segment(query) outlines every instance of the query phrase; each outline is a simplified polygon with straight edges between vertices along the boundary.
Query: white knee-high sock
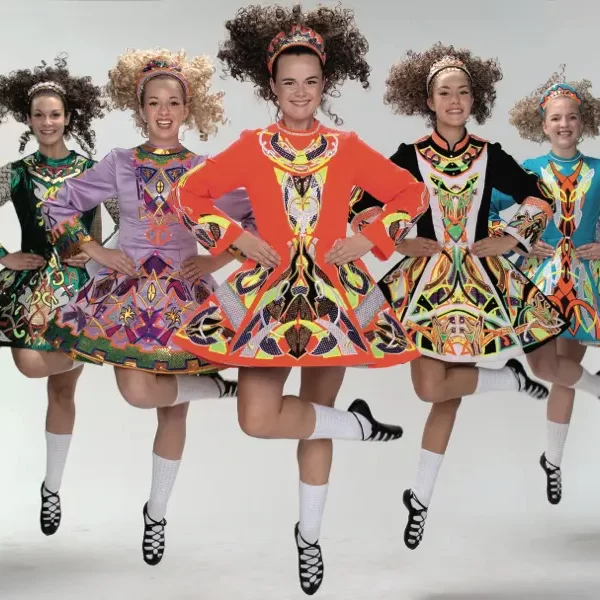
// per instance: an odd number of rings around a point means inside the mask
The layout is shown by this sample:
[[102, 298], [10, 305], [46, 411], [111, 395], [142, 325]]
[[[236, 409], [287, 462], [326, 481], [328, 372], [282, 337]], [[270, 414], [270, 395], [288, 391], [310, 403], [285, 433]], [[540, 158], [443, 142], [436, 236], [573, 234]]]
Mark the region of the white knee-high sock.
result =
[[369, 421], [362, 415], [316, 404], [312, 404], [316, 414], [315, 430], [307, 439], [311, 440], [318, 439], [361, 440], [368, 438], [371, 435], [372, 427]]
[[499, 369], [478, 368], [478, 379], [476, 388], [474, 392], [475, 395], [488, 392], [497, 391], [519, 391], [519, 382], [513, 370], [506, 366]]
[[441, 467], [444, 458], [444, 454], [438, 454], [422, 449], [415, 479], [415, 484], [412, 489], [414, 493], [422, 504], [427, 507], [429, 506], [439, 471]]
[[316, 543], [319, 539], [323, 514], [326, 502], [328, 489], [328, 484], [320, 485], [312, 485], [306, 484], [300, 481], [299, 494], [299, 506], [300, 510], [299, 527], [300, 534], [304, 540], [310, 544]]
[[556, 423], [548, 420], [547, 423], [547, 443], [546, 458], [548, 462], [557, 467], [560, 467], [562, 461], [564, 449], [568, 433], [569, 424]]
[[60, 488], [67, 458], [72, 437], [72, 434], [56, 434], [46, 431], [46, 445], [47, 449], [46, 474], [44, 482], [45, 486], [50, 492], [57, 493]]
[[167, 505], [173, 489], [181, 461], [165, 459], [153, 453], [153, 458], [152, 481], [149, 501], [148, 502], [148, 516], [155, 521], [160, 522], [166, 516]]
[[177, 375], [176, 378], [178, 391], [176, 399], [172, 406], [205, 399], [215, 399], [220, 397], [221, 393], [221, 389], [216, 380], [208, 376], [188, 375]]

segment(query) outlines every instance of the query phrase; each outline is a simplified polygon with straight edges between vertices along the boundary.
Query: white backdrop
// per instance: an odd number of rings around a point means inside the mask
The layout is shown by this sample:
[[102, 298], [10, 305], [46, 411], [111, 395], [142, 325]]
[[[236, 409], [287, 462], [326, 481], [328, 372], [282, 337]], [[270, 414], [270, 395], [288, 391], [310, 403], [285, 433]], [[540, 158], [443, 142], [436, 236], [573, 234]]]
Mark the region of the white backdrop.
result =
[[[233, 401], [213, 401], [191, 406], [187, 449], [168, 515], [167, 552], [161, 567], [149, 570], [141, 561], [141, 509], [149, 490], [154, 415], [127, 407], [117, 393], [111, 368], [86, 367], [77, 391], [78, 421], [63, 485], [64, 524], [54, 538], [43, 538], [38, 525], [38, 493], [44, 470], [45, 381], [26, 380], [14, 369], [8, 349], [0, 350], [0, 431], [4, 460], [0, 461], [0, 598], [128, 598], [208, 599], [299, 598], [292, 528], [297, 518], [295, 444], [252, 440], [238, 432]], [[418, 401], [411, 387], [408, 366], [381, 371], [349, 370], [338, 402], [345, 407], [355, 397], [370, 398], [377, 414], [405, 425], [406, 434], [396, 445], [338, 444], [323, 538], [327, 570], [320, 598], [401, 598], [427, 600], [530, 598], [548, 600], [597, 597], [599, 536], [596, 433], [599, 424], [597, 400], [583, 394], [578, 400], [565, 459], [565, 498], [558, 508], [546, 504], [543, 475], [537, 461], [545, 446], [544, 406], [524, 397], [496, 393], [470, 399], [462, 408], [432, 505], [425, 541], [416, 553], [407, 552], [401, 541], [406, 514], [401, 504], [401, 491], [412, 484], [427, 407]], [[348, 2], [371, 43], [372, 89], [366, 93], [350, 82], [334, 106], [350, 128], [387, 156], [401, 143], [425, 134], [422, 120], [397, 117], [381, 102], [389, 66], [408, 49], [423, 50], [438, 40], [470, 48], [485, 57], [498, 57], [504, 70], [494, 117], [475, 133], [499, 142], [520, 161], [546, 150], [520, 139], [507, 122], [511, 104], [542, 82], [565, 61], [570, 78], [597, 78], [597, 3], [590, 0], [506, 2], [356, 0]], [[98, 84], [105, 84], [107, 71], [125, 48], [161, 46], [215, 56], [224, 33], [223, 22], [234, 14], [239, 1], [30, 1], [3, 6], [0, 71], [31, 67], [66, 50], [73, 73], [91, 75]], [[235, 139], [242, 129], [268, 124], [275, 113], [255, 99], [251, 85], [215, 78], [215, 89], [223, 89], [230, 123], [206, 144], [198, 141], [190, 130], [182, 141], [194, 151], [213, 154]], [[141, 141], [129, 115], [113, 112], [96, 124], [99, 159], [115, 146], [128, 147]], [[0, 126], [0, 164], [16, 158], [21, 126], [11, 122]], [[18, 248], [20, 234], [12, 206], [0, 210], [0, 241], [13, 251]], [[584, 363], [596, 372], [599, 355], [592, 349]], [[599, 155], [598, 141], [584, 142], [583, 151]], [[390, 266], [367, 260], [377, 276]], [[113, 227], [105, 212], [105, 233]]]

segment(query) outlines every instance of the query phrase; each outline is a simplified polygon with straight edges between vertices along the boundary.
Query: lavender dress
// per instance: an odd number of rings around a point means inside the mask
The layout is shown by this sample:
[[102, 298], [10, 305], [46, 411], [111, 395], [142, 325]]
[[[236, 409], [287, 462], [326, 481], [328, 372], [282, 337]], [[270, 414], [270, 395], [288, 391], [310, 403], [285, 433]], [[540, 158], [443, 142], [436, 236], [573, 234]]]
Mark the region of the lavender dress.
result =
[[[61, 309], [46, 331], [45, 338], [55, 348], [69, 354], [120, 367], [169, 374], [214, 372], [218, 368], [179, 348], [174, 335], [217, 286], [210, 274], [196, 281], [186, 281], [180, 274], [180, 265], [188, 258], [198, 254], [197, 242], [179, 222], [166, 202], [169, 191], [184, 173], [202, 163], [206, 159], [186, 149], [160, 150], [146, 144], [132, 149], [115, 149], [94, 167], [77, 179], [68, 180], [45, 207], [44, 218], [61, 256], [67, 257], [77, 252], [80, 244], [91, 239], [81, 219], [83, 213], [99, 205], [108, 197], [117, 197], [119, 208], [119, 248], [134, 260], [137, 270], [136, 276], [127, 276], [105, 267], [101, 268], [80, 291], [75, 300]], [[239, 189], [219, 199], [218, 207], [247, 229], [255, 230], [252, 212], [245, 190]]]

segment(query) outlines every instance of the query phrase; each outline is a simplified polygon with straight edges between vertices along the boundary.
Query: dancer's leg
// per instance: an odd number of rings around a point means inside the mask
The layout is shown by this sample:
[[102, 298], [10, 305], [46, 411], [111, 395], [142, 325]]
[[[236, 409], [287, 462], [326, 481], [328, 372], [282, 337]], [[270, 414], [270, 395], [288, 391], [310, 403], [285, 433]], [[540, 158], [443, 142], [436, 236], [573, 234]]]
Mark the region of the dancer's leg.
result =
[[[575, 392], [574, 388], [553, 384], [551, 390], [547, 406], [547, 449], [540, 459], [540, 463], [546, 475], [546, 491], [548, 501], [552, 504], [558, 504], [562, 497], [562, 479], [561, 464], [574, 404]], [[561, 357], [567, 357], [571, 360], [581, 364], [587, 348], [577, 341], [559, 337], [558, 344], [558, 352]]]
[[219, 374], [209, 375], [165, 375], [116, 367], [115, 372], [118, 387], [121, 394], [130, 405], [140, 408], [150, 409], [175, 406], [198, 400], [237, 395], [237, 383], [225, 380]]
[[[299, 560], [299, 575], [301, 588], [308, 594], [313, 595], [321, 585], [324, 573], [323, 557], [319, 541], [322, 519], [327, 498], [328, 484], [332, 461], [333, 445], [331, 439], [322, 439], [308, 440], [299, 440], [297, 455], [300, 475], [299, 492], [300, 515], [295, 531], [295, 535]], [[300, 399], [308, 403], [312, 402], [321, 406], [332, 407], [343, 381], [345, 371], [344, 367], [323, 367], [321, 368], [303, 368], [301, 374]]]
[[426, 357], [421, 357], [411, 362], [411, 373], [415, 391], [421, 400], [433, 403], [439, 403], [470, 395], [496, 391], [510, 391], [521, 392], [536, 398], [546, 397], [548, 392], [547, 388], [528, 377], [521, 364], [515, 359], [509, 360], [505, 366], [499, 369], [492, 369], [461, 364], [456, 364]]
[[165, 534], [167, 506], [176, 480], [185, 444], [186, 434], [186, 422], [189, 402], [172, 407], [157, 408], [158, 424], [153, 448], [152, 461], [152, 481], [149, 499], [143, 508], [144, 524], [144, 533], [142, 547], [144, 560], [147, 564], [156, 565], [161, 561], [165, 550]]
[[60, 525], [62, 513], [61, 501], [59, 493], [73, 432], [75, 417], [75, 391], [77, 382], [83, 369], [79, 367], [60, 374], [51, 375], [48, 379], [47, 389], [48, 393], [48, 404], [46, 420], [46, 442], [47, 452], [45, 477], [41, 487], [40, 525], [43, 533], [47, 535], [52, 535], [57, 531]]
[[[306, 402], [297, 396], [291, 395], [283, 396], [283, 388], [290, 369], [278, 368], [240, 368], [239, 375], [238, 418], [242, 431], [254, 437], [276, 439], [337, 439], [371, 441], [388, 441], [399, 438], [402, 434], [401, 427], [382, 424], [374, 419], [367, 404], [361, 400], [356, 401], [345, 411], [312, 402]], [[314, 386], [325, 386], [326, 369], [314, 372]]]

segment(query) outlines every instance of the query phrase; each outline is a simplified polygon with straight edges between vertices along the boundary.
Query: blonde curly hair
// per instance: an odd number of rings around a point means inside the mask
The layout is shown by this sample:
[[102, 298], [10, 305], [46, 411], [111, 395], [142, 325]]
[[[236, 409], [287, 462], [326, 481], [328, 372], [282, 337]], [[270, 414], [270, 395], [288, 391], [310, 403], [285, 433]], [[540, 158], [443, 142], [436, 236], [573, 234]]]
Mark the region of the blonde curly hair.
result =
[[594, 97], [591, 91], [592, 84], [590, 80], [572, 81], [566, 81], [565, 74], [566, 65], [562, 64], [559, 71], [552, 74], [546, 82], [535, 90], [531, 94], [515, 103], [510, 112], [509, 122], [517, 129], [521, 138], [540, 143], [548, 142], [548, 138], [543, 129], [544, 116], [540, 111], [540, 98], [553, 85], [559, 83], [565, 83], [575, 89], [584, 101], [581, 107], [582, 125], [582, 137], [597, 137], [600, 133], [600, 99]]
[[[137, 95], [138, 78], [146, 65], [152, 61], [164, 61], [169, 64], [177, 64], [181, 69], [181, 74], [186, 81], [189, 89], [189, 114], [184, 122], [187, 126], [195, 128], [204, 142], [209, 136], [217, 132], [217, 125], [226, 123], [222, 100], [224, 92], [210, 93], [211, 80], [215, 70], [209, 58], [204, 55], [188, 59], [184, 50], [174, 53], [162, 47], [150, 50], [141, 50], [129, 49], [119, 57], [117, 64], [109, 72], [109, 81], [105, 89], [114, 109], [131, 110], [137, 127], [147, 134], [147, 127], [139, 115], [140, 102]], [[164, 77], [164, 74], [157, 73], [157, 77]]]

